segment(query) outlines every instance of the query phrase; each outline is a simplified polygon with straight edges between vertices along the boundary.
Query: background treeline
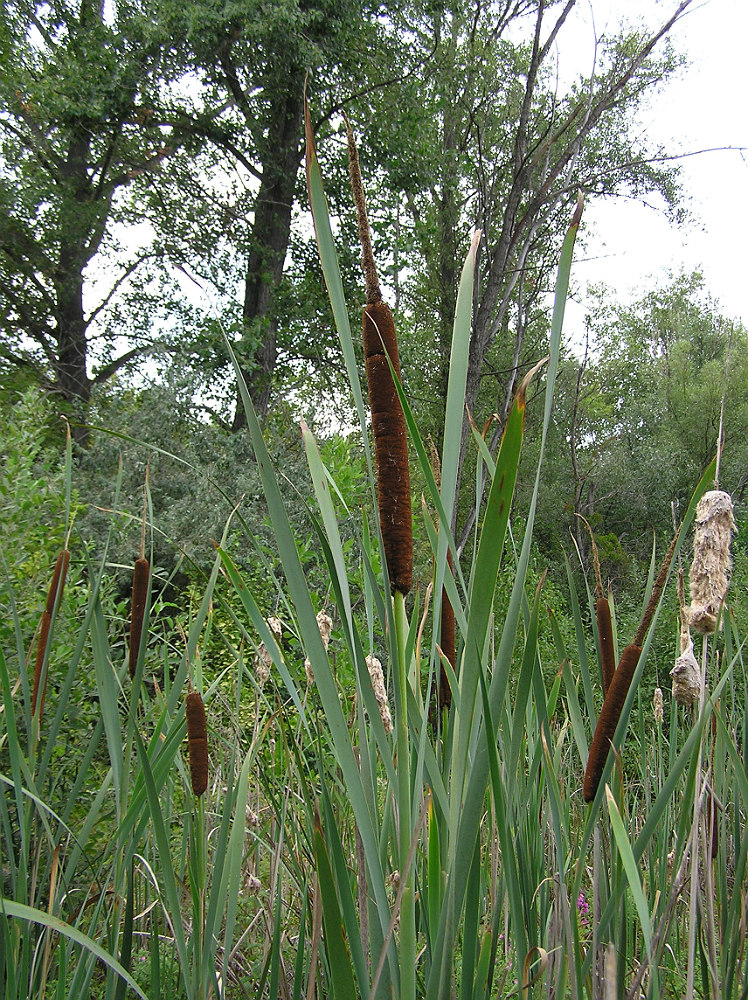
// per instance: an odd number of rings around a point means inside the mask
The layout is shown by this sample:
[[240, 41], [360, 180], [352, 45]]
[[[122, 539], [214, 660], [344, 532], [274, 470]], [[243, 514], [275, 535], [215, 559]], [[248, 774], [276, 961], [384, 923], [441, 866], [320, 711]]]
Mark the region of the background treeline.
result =
[[[334, 338], [303, 187], [302, 97], [305, 78], [335, 218], [339, 220], [342, 274], [352, 303], [362, 300], [354, 216], [345, 167], [344, 112], [359, 135], [377, 259], [399, 323], [404, 384], [424, 434], [439, 450], [459, 264], [473, 226], [484, 230], [478, 262], [466, 408], [495, 454], [517, 379], [544, 354], [548, 325], [548, 292], [570, 203], [580, 189], [589, 197], [648, 197], [676, 219], [685, 212], [677, 168], [640, 133], [636, 113], [682, 65], [667, 33], [689, 3], [674, 4], [653, 27], [627, 25], [598, 38], [594, 69], [559, 88], [555, 47], [576, 4], [516, 0], [475, 4], [397, 3], [382, 9], [346, 0], [233, 4], [214, 1], [98, 4], [86, 1], [4, 5], [0, 42], [0, 372], [4, 423], [17, 421], [18, 397], [34, 386], [71, 419], [80, 450], [78, 484], [89, 538], [109, 529], [104, 509], [123, 449], [121, 507], [133, 513], [149, 458], [165, 567], [206, 565], [229, 510], [242, 496], [259, 533], [263, 515], [256, 480], [222, 336], [229, 336], [272, 447], [293, 486], [304, 491], [304, 465], [295, 427], [301, 415], [329, 444], [332, 469], [355, 484], [360, 447], [350, 435], [350, 397]], [[569, 328], [537, 534], [539, 552], [560, 581], [571, 537], [586, 557], [587, 537], [576, 514], [586, 517], [600, 537], [604, 574], [619, 588], [635, 587], [654, 533], [663, 536], [717, 446], [720, 400], [725, 395], [723, 483], [734, 494], [741, 520], [747, 477], [746, 330], [722, 317], [697, 274], [676, 276], [635, 303], [613, 303], [601, 288], [583, 328]], [[455, 528], [461, 545], [470, 546], [476, 484], [465, 474]], [[467, 418], [463, 430], [463, 465], [472, 445]], [[529, 404], [529, 451], [537, 414]], [[117, 555], [129, 564], [131, 541]], [[92, 426], [146, 443], [142, 447]]]

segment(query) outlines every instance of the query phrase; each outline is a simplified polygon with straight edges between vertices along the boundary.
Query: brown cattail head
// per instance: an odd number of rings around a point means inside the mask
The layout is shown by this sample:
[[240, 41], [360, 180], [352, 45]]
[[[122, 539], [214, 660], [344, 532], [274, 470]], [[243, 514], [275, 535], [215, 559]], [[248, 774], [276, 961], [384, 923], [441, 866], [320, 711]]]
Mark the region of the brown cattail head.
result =
[[133, 573], [129, 645], [129, 672], [131, 679], [135, 676], [142, 632], [148, 591], [150, 567], [147, 559], [141, 557], [136, 560]]
[[36, 656], [33, 688], [32, 695], [32, 716], [36, 710], [37, 700], [40, 696], [40, 719], [43, 712], [46, 688], [46, 676], [42, 684], [42, 670], [48, 642], [52, 618], [56, 604], [62, 596], [70, 559], [70, 552], [66, 547], [58, 555], [47, 595], [46, 602], [40, 625]]
[[392, 589], [407, 595], [412, 584], [412, 541], [411, 498], [405, 420], [389, 362], [399, 379], [399, 362], [393, 317], [388, 305], [380, 301], [366, 305], [363, 316], [363, 339], [377, 472], [380, 522], [389, 577]]
[[732, 500], [728, 492], [713, 490], [704, 494], [697, 506], [695, 519], [694, 556], [689, 578], [690, 584], [691, 604], [687, 612], [689, 625], [697, 632], [707, 634], [715, 631], [719, 612], [727, 591], [732, 563], [730, 552], [731, 535], [735, 528]]
[[614, 734], [642, 651], [641, 646], [632, 643], [623, 650], [619, 663], [605, 697], [590, 748], [584, 781], [583, 792], [584, 801], [589, 803], [595, 798]]
[[203, 795], [207, 787], [208, 773], [207, 727], [205, 709], [200, 693], [193, 690], [187, 694], [186, 703], [187, 737], [192, 791], [197, 796]]

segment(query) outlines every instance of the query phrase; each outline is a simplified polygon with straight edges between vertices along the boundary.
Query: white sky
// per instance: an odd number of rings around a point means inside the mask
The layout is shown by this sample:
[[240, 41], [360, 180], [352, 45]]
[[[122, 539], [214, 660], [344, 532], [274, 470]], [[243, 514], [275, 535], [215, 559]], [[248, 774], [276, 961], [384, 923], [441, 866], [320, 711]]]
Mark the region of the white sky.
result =
[[[588, 234], [587, 260], [578, 259], [573, 272], [578, 285], [603, 281], [623, 301], [634, 299], [667, 280], [668, 271], [702, 269], [707, 290], [718, 302], [724, 315], [748, 323], [748, 5], [748, 0], [697, 0], [670, 33], [677, 50], [686, 53], [689, 63], [641, 116], [641, 125], [649, 134], [653, 146], [661, 143], [671, 152], [686, 153], [718, 147], [734, 147], [734, 151], [709, 152], [681, 159], [682, 179], [693, 221], [685, 227], [672, 226], [661, 212], [631, 202], [588, 205], [583, 223]], [[575, 71], [589, 70], [594, 46], [591, 7], [598, 35], [624, 18], [635, 21], [642, 17], [650, 27], [664, 22], [676, 6], [676, 0], [596, 0], [580, 5], [559, 38], [560, 72], [573, 75]], [[569, 319], [574, 321], [577, 310], [571, 310]]]

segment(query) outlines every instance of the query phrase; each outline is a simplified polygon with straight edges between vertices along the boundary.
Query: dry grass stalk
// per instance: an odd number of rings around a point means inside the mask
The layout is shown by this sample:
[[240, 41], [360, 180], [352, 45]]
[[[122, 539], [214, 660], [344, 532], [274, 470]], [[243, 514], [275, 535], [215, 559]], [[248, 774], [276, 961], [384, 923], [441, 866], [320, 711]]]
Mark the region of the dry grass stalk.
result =
[[348, 125], [349, 165], [361, 239], [367, 303], [363, 313], [363, 340], [377, 473], [379, 515], [386, 562], [392, 590], [407, 595], [412, 585], [412, 543], [411, 500], [405, 417], [401, 406], [392, 372], [400, 379], [399, 356], [394, 321], [390, 308], [382, 299], [374, 262], [356, 147], [351, 130]]
[[[317, 615], [316, 618], [325, 652], [328, 651], [331, 632], [333, 623], [331, 617], [321, 610]], [[314, 676], [311, 661], [307, 656], [304, 663], [307, 681], [311, 685], [314, 681]]]
[[133, 575], [129, 643], [129, 674], [131, 678], [135, 677], [147, 599], [150, 570], [149, 561], [142, 556], [135, 561]]
[[689, 576], [691, 601], [688, 611], [688, 622], [695, 631], [704, 634], [715, 632], [719, 613], [727, 591], [732, 563], [730, 552], [731, 535], [736, 530], [731, 496], [722, 490], [713, 490], [704, 494], [697, 506], [695, 519], [694, 556]]
[[63, 591], [70, 559], [70, 551], [65, 547], [58, 556], [56, 562], [46, 599], [45, 609], [42, 615], [37, 646], [33, 687], [32, 694], [32, 715], [36, 712], [37, 700], [40, 700], [39, 714], [41, 719], [43, 712], [45, 698], [47, 677], [42, 680], [43, 666], [48, 643], [52, 619], [56, 603], [61, 599]]
[[196, 796], [200, 796], [207, 790], [208, 774], [207, 725], [204, 704], [199, 692], [190, 689], [186, 699], [186, 714], [188, 749], [192, 791]]

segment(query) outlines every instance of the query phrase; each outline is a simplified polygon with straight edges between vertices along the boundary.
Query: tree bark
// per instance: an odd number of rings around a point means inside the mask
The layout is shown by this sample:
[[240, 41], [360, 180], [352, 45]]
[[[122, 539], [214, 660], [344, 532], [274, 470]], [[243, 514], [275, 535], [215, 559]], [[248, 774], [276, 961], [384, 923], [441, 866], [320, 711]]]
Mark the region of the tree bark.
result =
[[[277, 318], [274, 311], [277, 289], [282, 277], [285, 259], [290, 243], [291, 221], [298, 170], [301, 162], [301, 140], [303, 117], [303, 82], [300, 73], [290, 73], [286, 88], [273, 100], [267, 143], [262, 165], [262, 178], [256, 201], [250, 254], [248, 261], [243, 308], [243, 332], [247, 341], [256, 341], [250, 365], [242, 366], [242, 373], [254, 406], [261, 420], [267, 416], [270, 406], [277, 355]], [[235, 431], [247, 424], [242, 400], [238, 395], [233, 425]]]

